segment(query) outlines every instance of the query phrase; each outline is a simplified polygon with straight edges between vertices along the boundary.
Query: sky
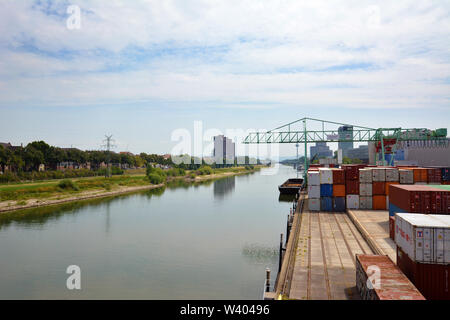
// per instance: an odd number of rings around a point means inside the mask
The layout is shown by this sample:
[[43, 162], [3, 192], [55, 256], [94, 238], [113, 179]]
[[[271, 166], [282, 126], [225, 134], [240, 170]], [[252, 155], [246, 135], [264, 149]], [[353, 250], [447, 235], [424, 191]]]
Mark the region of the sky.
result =
[[[201, 121], [204, 130], [267, 130], [304, 117], [309, 117], [370, 127], [449, 128], [450, 118], [450, 1], [377, 1], [207, 0], [60, 1], [0, 0], [0, 141], [16, 145], [42, 139], [52, 145], [92, 150], [101, 148], [105, 134], [112, 134], [115, 141], [115, 151], [158, 153], [171, 153], [179, 141], [173, 140], [175, 130], [186, 129], [194, 140], [195, 121]], [[278, 148], [282, 156], [295, 155], [295, 145], [284, 145]]]

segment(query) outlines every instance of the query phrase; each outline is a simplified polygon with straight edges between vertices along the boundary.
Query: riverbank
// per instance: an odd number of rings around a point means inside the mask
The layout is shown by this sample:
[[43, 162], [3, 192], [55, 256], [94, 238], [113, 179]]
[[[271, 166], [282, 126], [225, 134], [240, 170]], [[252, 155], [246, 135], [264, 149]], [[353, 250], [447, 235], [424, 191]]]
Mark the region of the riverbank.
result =
[[14, 198], [8, 200], [0, 201], [0, 213], [45, 206], [54, 205], [70, 202], [97, 198], [108, 197], [164, 187], [166, 183], [175, 180], [184, 180], [191, 183], [200, 182], [224, 178], [231, 176], [253, 173], [259, 170], [262, 167], [258, 166], [251, 170], [236, 168], [232, 171], [217, 172], [213, 174], [192, 177], [189, 174], [181, 177], [174, 177], [165, 183], [157, 184], [150, 184], [144, 175], [138, 176], [133, 176], [115, 177], [108, 179], [103, 178], [85, 179], [77, 179], [73, 180], [76, 186], [81, 188], [81, 190], [62, 190], [58, 186], [58, 182], [42, 183], [30, 183], [28, 186], [23, 184], [15, 186], [0, 186], [0, 193], [3, 199], [9, 197]]

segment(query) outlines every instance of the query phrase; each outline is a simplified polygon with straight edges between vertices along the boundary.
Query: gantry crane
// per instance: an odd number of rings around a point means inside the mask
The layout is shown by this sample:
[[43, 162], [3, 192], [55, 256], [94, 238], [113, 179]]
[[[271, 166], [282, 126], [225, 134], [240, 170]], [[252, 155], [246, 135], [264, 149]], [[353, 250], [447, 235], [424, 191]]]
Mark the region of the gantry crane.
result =
[[[394, 155], [399, 146], [403, 144], [417, 144], [423, 146], [448, 146], [447, 129], [444, 128], [433, 130], [422, 128], [405, 129], [401, 128], [378, 128], [378, 129], [323, 120], [305, 117], [265, 132], [255, 132], [249, 133], [242, 143], [246, 144], [299, 143], [303, 143], [305, 148], [304, 165], [304, 177], [306, 182], [306, 173], [308, 169], [307, 152], [307, 144], [321, 142], [371, 142], [375, 143], [376, 155], [376, 159], [381, 155], [383, 165], [392, 165], [393, 156], [388, 164], [385, 159], [385, 154], [389, 153]], [[326, 125], [345, 126], [352, 129], [343, 133], [337, 129], [330, 130], [325, 128]], [[311, 121], [322, 126], [322, 130], [308, 130], [307, 125]], [[295, 129], [299, 124], [303, 124], [300, 129]]]

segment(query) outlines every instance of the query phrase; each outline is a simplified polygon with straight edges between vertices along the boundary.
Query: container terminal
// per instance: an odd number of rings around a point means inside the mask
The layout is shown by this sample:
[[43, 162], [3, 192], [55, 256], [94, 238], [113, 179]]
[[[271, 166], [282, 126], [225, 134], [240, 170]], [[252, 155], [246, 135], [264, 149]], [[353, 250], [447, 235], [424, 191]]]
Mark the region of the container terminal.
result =
[[[243, 143], [294, 143], [298, 147], [303, 142], [305, 154], [302, 167], [303, 179], [293, 178], [279, 186], [280, 193], [295, 194], [290, 212], [287, 218], [286, 237], [281, 233], [279, 252], [279, 267], [275, 283], [270, 283], [270, 270], [266, 270], [265, 300], [450, 300], [450, 147], [446, 129], [404, 128], [370, 128], [310, 118], [304, 118], [265, 132], [250, 133]], [[369, 163], [353, 164], [343, 164], [340, 149], [336, 160], [314, 162], [307, 159], [308, 143], [343, 143], [368, 142]], [[341, 127], [329, 129], [329, 125]], [[350, 130], [342, 134], [342, 128]], [[308, 127], [312, 122], [314, 129]]]

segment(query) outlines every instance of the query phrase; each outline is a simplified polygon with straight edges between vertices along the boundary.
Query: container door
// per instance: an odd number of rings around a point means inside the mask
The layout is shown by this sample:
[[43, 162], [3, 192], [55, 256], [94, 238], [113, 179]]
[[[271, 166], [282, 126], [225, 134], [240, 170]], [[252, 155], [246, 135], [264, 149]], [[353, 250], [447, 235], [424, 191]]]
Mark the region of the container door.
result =
[[434, 257], [433, 254], [433, 228], [423, 228], [423, 262], [433, 262]]
[[450, 263], [450, 229], [448, 228], [444, 230], [444, 263], [446, 263], [446, 264]]
[[435, 228], [434, 230], [435, 250], [434, 248], [435, 259], [434, 261], [438, 263], [444, 263], [444, 239], [445, 235], [444, 233], [445, 229], [441, 228]]

